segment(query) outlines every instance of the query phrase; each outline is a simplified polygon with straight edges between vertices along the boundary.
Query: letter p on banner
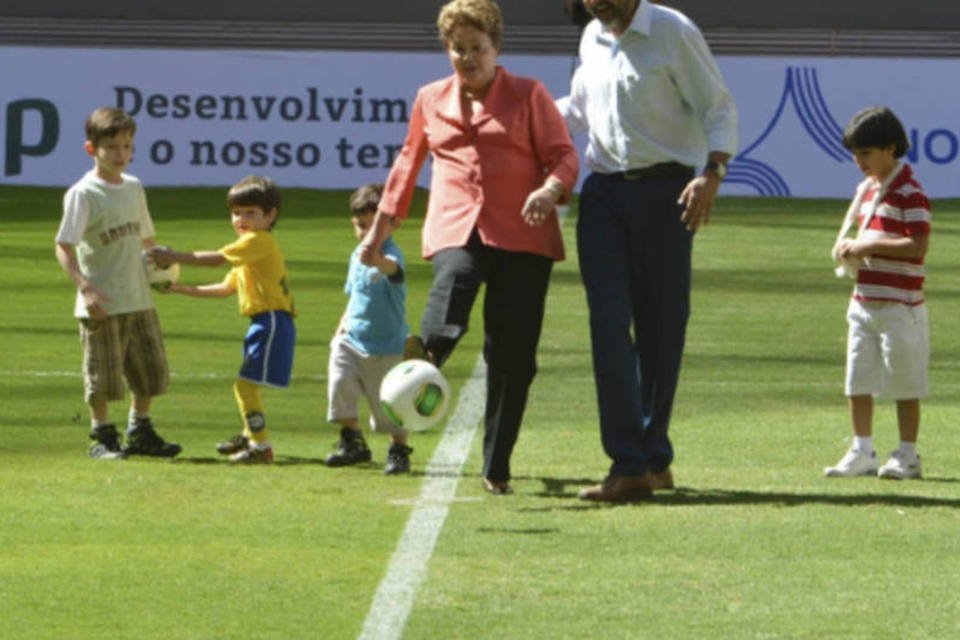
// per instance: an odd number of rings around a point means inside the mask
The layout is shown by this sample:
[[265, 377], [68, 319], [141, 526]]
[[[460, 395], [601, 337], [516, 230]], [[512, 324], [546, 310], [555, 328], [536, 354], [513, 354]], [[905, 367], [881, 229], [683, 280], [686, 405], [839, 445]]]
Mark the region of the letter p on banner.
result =
[[[22, 172], [22, 157], [27, 156], [42, 156], [51, 152], [58, 142], [60, 125], [58, 112], [54, 104], [47, 100], [39, 99], [25, 99], [8, 103], [6, 117], [5, 176], [18, 175]], [[24, 140], [24, 121], [28, 113], [36, 113], [40, 120], [40, 133], [39, 140], [33, 143]]]

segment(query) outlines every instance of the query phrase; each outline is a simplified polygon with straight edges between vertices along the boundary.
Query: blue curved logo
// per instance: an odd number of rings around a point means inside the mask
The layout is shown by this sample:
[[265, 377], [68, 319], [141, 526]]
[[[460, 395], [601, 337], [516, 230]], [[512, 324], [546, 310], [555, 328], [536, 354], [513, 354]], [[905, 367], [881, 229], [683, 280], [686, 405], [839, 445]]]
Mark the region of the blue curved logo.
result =
[[830, 112], [820, 88], [816, 69], [810, 68], [788, 67], [779, 104], [769, 124], [756, 140], [737, 155], [728, 168], [727, 182], [746, 185], [762, 196], [791, 196], [791, 191], [788, 183], [773, 167], [764, 162], [750, 157], [763, 143], [779, 123], [788, 104], [792, 106], [801, 124], [817, 147], [827, 156], [838, 163], [851, 162], [850, 154], [842, 145], [843, 131]]

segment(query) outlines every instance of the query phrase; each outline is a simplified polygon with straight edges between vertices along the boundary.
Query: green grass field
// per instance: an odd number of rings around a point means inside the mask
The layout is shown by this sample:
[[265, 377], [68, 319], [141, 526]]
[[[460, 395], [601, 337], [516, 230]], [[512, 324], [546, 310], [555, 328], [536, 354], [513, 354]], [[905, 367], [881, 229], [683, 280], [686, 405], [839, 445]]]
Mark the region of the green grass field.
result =
[[[932, 335], [931, 397], [924, 402], [920, 443], [925, 481], [826, 480], [821, 469], [841, 456], [850, 437], [842, 386], [848, 281], [834, 279], [828, 254], [845, 202], [722, 199], [712, 223], [696, 240], [693, 309], [683, 374], [673, 422], [677, 490], [640, 505], [597, 506], [576, 499], [577, 488], [603, 478], [608, 464], [599, 444], [584, 298], [577, 270], [572, 219], [564, 227], [570, 258], [556, 267], [540, 352], [540, 367], [514, 460], [516, 495], [494, 499], [481, 491], [479, 437], [475, 437], [459, 486], [402, 635], [409, 639], [866, 638], [954, 638], [960, 636], [960, 432], [960, 254], [952, 247], [960, 232], [960, 201], [935, 202], [927, 291]], [[72, 288], [53, 257], [53, 239], [59, 221], [62, 190], [2, 187], [0, 191], [0, 290], [8, 304], [0, 322], [6, 350], [0, 369], [0, 637], [32, 639], [357, 638], [419, 492], [441, 429], [412, 437], [414, 473], [406, 477], [384, 477], [385, 437], [369, 437], [376, 465], [331, 470], [320, 462], [337, 437], [325, 420], [327, 344], [345, 304], [342, 286], [353, 237], [343, 209], [347, 193], [289, 190], [276, 234], [285, 250], [299, 312], [297, 357], [291, 389], [264, 393], [278, 462], [272, 467], [232, 467], [215, 458], [213, 443], [239, 430], [231, 387], [245, 325], [234, 301], [157, 296], [173, 376], [170, 392], [155, 401], [153, 415], [161, 434], [185, 446], [179, 460], [94, 461], [86, 457], [88, 418], [82, 399]], [[184, 249], [215, 249], [233, 238], [219, 189], [147, 189], [160, 241]], [[417, 219], [396, 234], [409, 262], [409, 316], [416, 327], [429, 283], [430, 267], [419, 258]], [[444, 370], [455, 389], [464, 386], [479, 356], [480, 319]], [[874, 431], [881, 453], [896, 447], [894, 407], [880, 403]], [[184, 268], [184, 282], [218, 281], [221, 269]], [[127, 408], [117, 403], [111, 410], [122, 421]]]

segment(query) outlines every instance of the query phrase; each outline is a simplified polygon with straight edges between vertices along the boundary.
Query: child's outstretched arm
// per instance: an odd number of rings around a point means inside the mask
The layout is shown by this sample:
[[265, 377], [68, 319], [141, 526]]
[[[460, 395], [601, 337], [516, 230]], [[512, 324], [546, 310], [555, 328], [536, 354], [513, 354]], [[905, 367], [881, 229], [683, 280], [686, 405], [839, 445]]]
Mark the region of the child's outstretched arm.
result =
[[231, 296], [235, 291], [223, 282], [219, 283], [204, 285], [187, 285], [178, 283], [174, 283], [165, 289], [163, 289], [163, 293], [178, 293], [195, 297], [206, 298], [219, 298]]
[[150, 249], [149, 256], [160, 268], [166, 268], [174, 263], [178, 263], [199, 266], [220, 266], [228, 262], [222, 254], [217, 251], [208, 251], [178, 252], [167, 246], [155, 246]]

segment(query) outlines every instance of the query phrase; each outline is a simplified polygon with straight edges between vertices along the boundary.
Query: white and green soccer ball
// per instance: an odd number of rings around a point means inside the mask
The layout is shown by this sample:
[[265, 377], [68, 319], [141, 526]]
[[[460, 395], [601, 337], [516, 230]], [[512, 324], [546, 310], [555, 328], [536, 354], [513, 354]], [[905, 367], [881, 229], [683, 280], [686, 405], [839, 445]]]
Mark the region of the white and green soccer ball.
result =
[[382, 408], [389, 418], [399, 426], [412, 431], [424, 431], [437, 424], [445, 415], [448, 407], [450, 395], [449, 385], [442, 373], [432, 364], [425, 360], [414, 359], [402, 362], [393, 367], [383, 379], [380, 388], [380, 400]]
[[153, 261], [148, 258], [148, 253], [143, 251], [142, 255], [144, 268], [148, 282], [152, 288], [162, 291], [168, 288], [178, 281], [180, 273], [180, 266], [177, 262], [165, 269], [158, 267]]

